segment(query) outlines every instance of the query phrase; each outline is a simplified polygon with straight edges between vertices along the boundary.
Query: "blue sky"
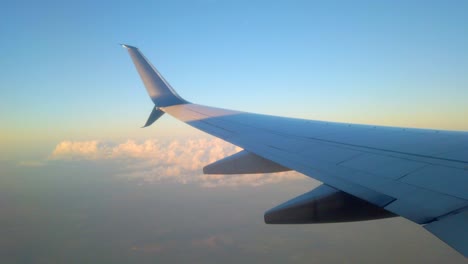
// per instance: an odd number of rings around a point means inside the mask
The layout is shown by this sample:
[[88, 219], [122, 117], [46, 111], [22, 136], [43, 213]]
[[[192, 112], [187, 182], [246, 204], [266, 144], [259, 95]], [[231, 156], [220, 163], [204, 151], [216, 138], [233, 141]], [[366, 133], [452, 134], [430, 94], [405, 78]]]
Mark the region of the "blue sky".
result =
[[52, 143], [65, 139], [114, 138], [136, 137], [142, 138], [193, 132], [165, 117], [159, 125], [168, 127], [165, 133], [152, 129], [140, 130], [152, 106], [127, 54], [117, 43], [127, 43], [138, 46], [182, 96], [193, 102], [256, 112], [335, 121], [432, 128], [468, 130], [466, 99], [468, 95], [468, 22], [466, 1], [352, 1], [143, 1], [139, 2], [93, 1], [9, 1], [2, 6], [0, 32], [2, 38], [0, 54], [1, 92], [2, 145], [34, 145], [39, 141]]
[[419, 227], [401, 218], [350, 224], [275, 227], [263, 225], [262, 212], [315, 186], [319, 183], [299, 174], [209, 176], [200, 174], [203, 166], [235, 151], [234, 147], [201, 135], [193, 128], [165, 116], [150, 128], [141, 129], [153, 106], [126, 51], [118, 43], [136, 45], [184, 98], [196, 103], [261, 113], [334, 121], [468, 131], [468, 1], [185, 1], [6, 1], [0, 10], [0, 203], [2, 211], [0, 223], [6, 235], [0, 238], [0, 261], [19, 262], [120, 262], [187, 261], [194, 258], [206, 263], [230, 260], [235, 263], [257, 260], [271, 263], [302, 262], [416, 263], [465, 262], [463, 257]]

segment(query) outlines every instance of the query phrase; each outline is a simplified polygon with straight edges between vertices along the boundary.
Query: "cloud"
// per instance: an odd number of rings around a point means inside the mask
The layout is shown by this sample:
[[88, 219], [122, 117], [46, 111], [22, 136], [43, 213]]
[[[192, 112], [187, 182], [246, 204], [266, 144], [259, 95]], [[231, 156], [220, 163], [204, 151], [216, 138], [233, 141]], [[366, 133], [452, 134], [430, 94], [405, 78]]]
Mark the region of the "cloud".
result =
[[108, 150], [103, 144], [98, 141], [95, 140], [91, 141], [79, 141], [75, 142], [71, 141], [63, 141], [58, 144], [55, 148], [50, 157], [50, 159], [56, 160], [57, 159], [94, 159], [103, 158]]
[[230, 186], [256, 186], [288, 180], [304, 179], [302, 175], [295, 172], [285, 172], [273, 174], [220, 175], [202, 175], [202, 168], [206, 165], [233, 154], [242, 149], [216, 138], [202, 138], [182, 139], [167, 141], [151, 139], [139, 142], [135, 140], [129, 139], [121, 143], [103, 142], [95, 140], [89, 141], [65, 141], [58, 143], [48, 159], [55, 160], [89, 160], [93, 161], [106, 160], [114, 160], [119, 162], [121, 169], [117, 176], [142, 183], [175, 182], [184, 184], [191, 183], [197, 183], [205, 187]]

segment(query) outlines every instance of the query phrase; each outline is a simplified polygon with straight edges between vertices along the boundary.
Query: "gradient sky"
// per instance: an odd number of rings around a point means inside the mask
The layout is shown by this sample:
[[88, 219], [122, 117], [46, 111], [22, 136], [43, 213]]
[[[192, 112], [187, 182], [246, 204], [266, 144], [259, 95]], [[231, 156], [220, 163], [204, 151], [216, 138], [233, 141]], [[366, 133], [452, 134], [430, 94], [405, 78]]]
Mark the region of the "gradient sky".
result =
[[[116, 190], [125, 189], [124, 193], [130, 204], [162, 197], [149, 195], [156, 189], [165, 188], [153, 183], [138, 197], [140, 182], [122, 182], [118, 176], [129, 170], [143, 180], [151, 170], [146, 165], [144, 173], [135, 169], [142, 163], [152, 164], [153, 160], [132, 152], [154, 139], [167, 142], [201, 137], [199, 132], [166, 116], [149, 128], [141, 129], [153, 107], [126, 51], [117, 44], [124, 43], [137, 46], [184, 98], [197, 103], [254, 112], [304, 118], [359, 123], [458, 130], [468, 130], [468, 1], [220, 1], [210, 0], [178, 1], [20, 1], [3, 2], [0, 11], [0, 158], [3, 203], [0, 209], [11, 213], [0, 220], [10, 225], [7, 234], [15, 234], [15, 241], [1, 240], [0, 244], [10, 249], [9, 260], [15, 259], [34, 234], [45, 235], [32, 223], [12, 224], [22, 217], [38, 218], [46, 225], [71, 223], [76, 215], [70, 218], [65, 204], [50, 204], [48, 193], [74, 200], [95, 183], [97, 187], [90, 191], [91, 197], [116, 196]], [[310, 235], [294, 241], [293, 236], [309, 232], [324, 232], [314, 227], [283, 231], [265, 231], [262, 221], [251, 223], [250, 216], [242, 219], [228, 232], [198, 234], [186, 239], [177, 231], [163, 241], [129, 241], [108, 245], [108, 250], [127, 246], [141, 253], [156, 253], [168, 245], [215, 246], [222, 245], [221, 259], [233, 246], [246, 260], [261, 255], [266, 262], [268, 253], [288, 245], [291, 249], [309, 242]], [[254, 195], [262, 201], [244, 209], [258, 216], [282, 200], [270, 201], [272, 197], [290, 198], [306, 190], [304, 183], [286, 179], [266, 184], [261, 191], [247, 184], [240, 187], [225, 186], [191, 202], [193, 206], [228, 192], [239, 211], [246, 202], [245, 195]], [[407, 262], [427, 261], [421, 253], [431, 248], [434, 264], [448, 256], [454, 261], [464, 260], [439, 242], [425, 242], [424, 246], [416, 245], [424, 238], [433, 238], [420, 230], [405, 236], [414, 226], [401, 220], [388, 220], [393, 229], [359, 242], [368, 247], [385, 235], [400, 243], [407, 238], [418, 256], [409, 256], [408, 243], [400, 247]], [[239, 230], [249, 222], [252, 235], [271, 237], [280, 232], [286, 237], [267, 246], [255, 243], [246, 251], [237, 246], [249, 237]], [[93, 208], [91, 200], [74, 203], [76, 211], [93, 217], [102, 206], [120, 208], [117, 215], [123, 217], [131, 205], [122, 206], [110, 200]], [[197, 180], [181, 187], [179, 178], [168, 184], [179, 191], [190, 187], [189, 193], [205, 192], [198, 167], [184, 172], [184, 177], [194, 176]], [[49, 238], [43, 249], [31, 253], [29, 260], [39, 257], [48, 261], [47, 249], [59, 250], [63, 236]], [[82, 168], [88, 181], [80, 180], [77, 189], [68, 196], [54, 188], [69, 187], [76, 181], [68, 177], [55, 183], [62, 176], [79, 175]], [[348, 250], [346, 254], [334, 258], [326, 254], [317, 259], [332, 261], [359, 260], [359, 256]], [[127, 156], [109, 159], [109, 152], [136, 141]], [[335, 232], [324, 251], [347, 250]], [[90, 253], [83, 245], [96, 238], [94, 233], [66, 246]], [[392, 246], [386, 242], [373, 249], [379, 253], [364, 259], [373, 263]], [[298, 262], [311, 259], [310, 248], [293, 252]], [[369, 235], [384, 227], [378, 223], [358, 226]], [[51, 221], [38, 208], [61, 212], [59, 220]], [[85, 220], [76, 225], [103, 227], [105, 220], [93, 222]], [[85, 254], [84, 261], [113, 258]], [[28, 226], [30, 233], [14, 233], [22, 226]], [[169, 250], [164, 260], [177, 256], [178, 252]], [[355, 234], [348, 233], [345, 242], [350, 242]], [[210, 215], [209, 206], [205, 206], [204, 216]], [[76, 228], [70, 234], [77, 235], [83, 230]], [[342, 232], [350, 232], [346, 225], [340, 226]], [[146, 210], [142, 207], [131, 211], [140, 213]], [[388, 262], [399, 261], [392, 254]], [[111, 234], [115, 229], [109, 228], [104, 234]], [[127, 229], [120, 238], [132, 233]], [[66, 155], [55, 156], [62, 149]], [[145, 228], [140, 226], [138, 232], [145, 233]], [[219, 230], [227, 227], [216, 223]], [[57, 255], [52, 260], [64, 260]], [[184, 167], [187, 163], [174, 163]], [[39, 191], [33, 187], [39, 183]]]
[[208, 1], [6, 1], [0, 11], [0, 33], [2, 37], [0, 53], [0, 91], [1, 147], [9, 152], [41, 147], [49, 149], [58, 141], [65, 139], [152, 137], [156, 134], [167, 135], [187, 132], [185, 128], [166, 117], [157, 125], [170, 127], [165, 129], [139, 129], [149, 115], [152, 105], [128, 56], [118, 43], [126, 43], [138, 46], [182, 96], [194, 102], [255, 112], [336, 121], [445, 129], [467, 130], [468, 99], [468, 2], [462, 1]]

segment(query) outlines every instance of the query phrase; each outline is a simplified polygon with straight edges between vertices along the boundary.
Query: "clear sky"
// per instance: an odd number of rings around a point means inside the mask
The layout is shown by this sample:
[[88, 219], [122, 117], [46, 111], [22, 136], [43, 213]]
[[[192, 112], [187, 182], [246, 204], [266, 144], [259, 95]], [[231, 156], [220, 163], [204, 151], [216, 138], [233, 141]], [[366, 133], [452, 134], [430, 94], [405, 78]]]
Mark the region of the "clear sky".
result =
[[[313, 187], [316, 182], [302, 181], [291, 175], [273, 177], [264, 175], [258, 178], [207, 178], [199, 174], [203, 165], [232, 151], [231, 147], [215, 141], [190, 141], [201, 136], [197, 131], [166, 116], [149, 128], [141, 129], [153, 106], [126, 51], [118, 43], [136, 45], [184, 98], [195, 103], [254, 112], [322, 120], [468, 131], [468, 1], [220, 1], [210, 0], [178, 1], [19, 1], [4, 1], [0, 10], [0, 189], [8, 216], [0, 220], [10, 224], [8, 233], [27, 225], [34, 231], [26, 234], [15, 233], [16, 242], [0, 241], [0, 246], [8, 244], [10, 260], [14, 260], [31, 238], [56, 224], [65, 226], [76, 224], [73, 230], [66, 230], [23, 259], [63, 260], [62, 256], [47, 256], [46, 250], [59, 250], [65, 238], [68, 251], [78, 247], [84, 255], [93, 249], [85, 247], [91, 240], [97, 243], [96, 232], [105, 226], [106, 218], [97, 212], [104, 207], [116, 208], [117, 216], [143, 213], [149, 208], [130, 209], [143, 200], [147, 203], [164, 196], [151, 196], [152, 191], [164, 189], [166, 179], [174, 190], [196, 194], [216, 185], [206, 196], [190, 201], [193, 207], [227, 192], [234, 201], [228, 208], [243, 209], [257, 216], [283, 200], [271, 197], [290, 198]], [[290, 253], [283, 252], [281, 260], [309, 261], [319, 248], [329, 252], [348, 249], [347, 254], [330, 259], [331, 254], [324, 254], [318, 259], [339, 262], [348, 258], [358, 261], [359, 257], [340, 242], [342, 234], [330, 232], [331, 238], [317, 227], [303, 228], [292, 231], [269, 229], [245, 215], [229, 231], [219, 222], [231, 220], [226, 216], [216, 223], [217, 231], [198, 231], [202, 222], [189, 229], [189, 238], [181, 237], [176, 225], [151, 238], [141, 240], [126, 229], [103, 251], [128, 248], [127, 260], [140, 260], [131, 254], [154, 254], [168, 261], [180, 252], [166, 249], [174, 245], [196, 250], [201, 248], [229, 250], [240, 253], [238, 261], [267, 255], [289, 245]], [[386, 242], [378, 242], [382, 236], [390, 236], [398, 244], [406, 262], [443, 260], [464, 261], [456, 253], [420, 230], [407, 235], [415, 226], [401, 220], [388, 220], [393, 229], [381, 232], [382, 224], [355, 226], [371, 237], [351, 247], [356, 251], [378, 244], [374, 249], [377, 253], [365, 259], [370, 263], [381, 262], [381, 255], [393, 247]], [[51, 197], [68, 201], [82, 198], [83, 193], [106, 201], [95, 205], [91, 199], [73, 203], [76, 213], [71, 216], [65, 204], [49, 204]], [[181, 147], [190, 145], [218, 150], [198, 155], [195, 148], [175, 160], [163, 155], [161, 149], [179, 156]], [[280, 235], [284, 238], [266, 245], [259, 243], [243, 249], [240, 245], [256, 235], [270, 237]], [[331, 240], [311, 250], [302, 246], [310, 242], [310, 232]], [[129, 224], [136, 224], [141, 235], [156, 227], [126, 218]], [[39, 212], [38, 208], [61, 213], [56, 223]], [[339, 226], [348, 243], [356, 236], [345, 225]], [[43, 226], [28, 223], [14, 224], [24, 217], [43, 221]], [[247, 208], [246, 195], [261, 197], [261, 201]], [[93, 234], [74, 241], [67, 236], [83, 234], [83, 230]], [[169, 208], [163, 203], [151, 208], [154, 212]], [[180, 209], [185, 207], [171, 200], [170, 205]], [[241, 229], [250, 222], [253, 232]], [[104, 235], [114, 234], [113, 228], [102, 231]], [[124, 199], [115, 195], [124, 188]], [[199, 157], [202, 161], [195, 166], [193, 157]], [[423, 256], [429, 247], [434, 255]], [[394, 262], [400, 260], [393, 255], [387, 261]], [[166, 191], [164, 197], [178, 198]], [[212, 211], [204, 208], [203, 217]], [[85, 173], [85, 180], [75, 181]], [[71, 193], [57, 191], [63, 187]], [[88, 262], [99, 258], [83, 258]], [[123, 239], [134, 235], [133, 241]], [[120, 223], [114, 229], [127, 225]]]
[[468, 74], [468, 3], [464, 1], [208, 1], [6, 1], [0, 11], [0, 33], [2, 37], [0, 53], [0, 92], [1, 146], [12, 151], [20, 147], [39, 147], [38, 142], [52, 146], [62, 139], [117, 138], [135, 137], [146, 138], [159, 134], [186, 133], [186, 129], [165, 117], [159, 125], [167, 129], [138, 129], [146, 120], [152, 106], [127, 54], [117, 43], [126, 43], [138, 46], [182, 96], [193, 102], [256, 112], [335, 121], [446, 129], [468, 130]]

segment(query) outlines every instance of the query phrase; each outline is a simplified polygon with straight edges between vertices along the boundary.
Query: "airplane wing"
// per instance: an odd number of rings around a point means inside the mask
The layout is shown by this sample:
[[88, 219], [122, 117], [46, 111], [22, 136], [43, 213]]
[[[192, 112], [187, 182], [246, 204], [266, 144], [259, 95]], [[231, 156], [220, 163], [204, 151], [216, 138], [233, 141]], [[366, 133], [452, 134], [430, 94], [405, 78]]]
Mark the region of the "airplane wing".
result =
[[468, 132], [446, 131], [351, 124], [317, 121], [256, 114], [210, 107], [191, 103], [181, 98], [137, 48], [127, 45], [122, 45], [127, 49], [144, 84], [155, 106], [145, 126], [149, 126], [166, 113], [200, 130], [243, 148], [240, 152], [204, 167], [203, 172], [209, 174], [228, 174], [261, 173], [294, 170], [323, 182], [321, 186], [282, 204], [265, 213], [265, 222], [271, 224], [324, 223], [368, 220], [396, 216], [401, 216], [419, 224], [465, 256], [468, 257]]

